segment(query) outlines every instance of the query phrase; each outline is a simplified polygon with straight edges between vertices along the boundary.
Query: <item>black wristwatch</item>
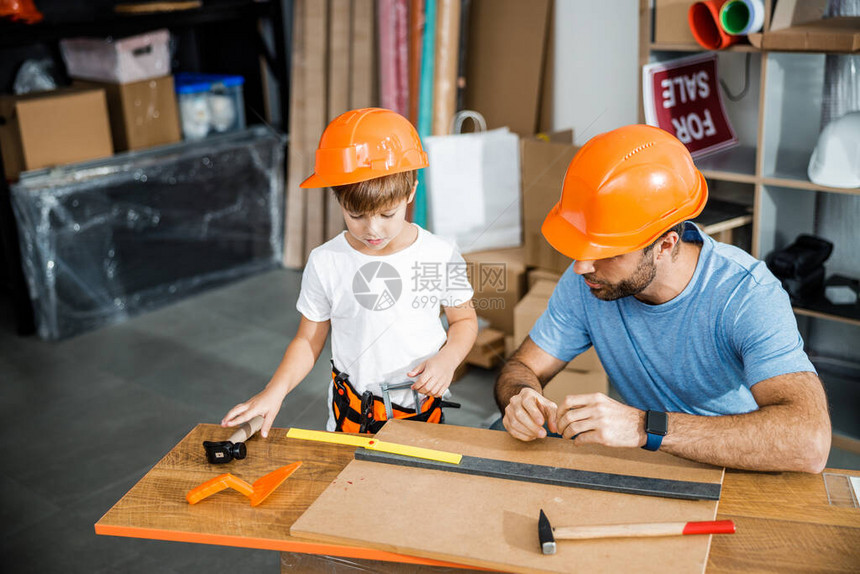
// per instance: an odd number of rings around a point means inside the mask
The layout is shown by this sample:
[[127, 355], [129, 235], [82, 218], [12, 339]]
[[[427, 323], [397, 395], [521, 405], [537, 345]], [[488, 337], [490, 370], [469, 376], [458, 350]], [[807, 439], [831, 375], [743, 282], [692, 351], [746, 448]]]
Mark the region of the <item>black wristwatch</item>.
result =
[[646, 444], [641, 448], [651, 451], [656, 451], [660, 448], [663, 438], [668, 433], [668, 418], [666, 412], [647, 410], [646, 415], [645, 428], [647, 436]]

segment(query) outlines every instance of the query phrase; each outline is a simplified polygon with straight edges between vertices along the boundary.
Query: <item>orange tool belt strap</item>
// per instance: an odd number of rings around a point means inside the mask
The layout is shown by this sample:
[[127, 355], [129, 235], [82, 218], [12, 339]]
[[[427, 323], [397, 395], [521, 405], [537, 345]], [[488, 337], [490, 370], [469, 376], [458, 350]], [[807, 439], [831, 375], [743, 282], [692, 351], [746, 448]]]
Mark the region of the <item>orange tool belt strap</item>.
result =
[[[336, 425], [336, 431], [355, 433], [377, 433], [388, 419], [383, 399], [367, 391], [359, 395], [349, 381], [349, 375], [338, 370], [332, 362], [333, 398], [332, 402]], [[408, 408], [391, 402], [393, 418], [433, 423], [439, 423], [442, 419], [442, 407], [459, 408], [460, 404], [441, 400], [437, 397], [428, 397], [421, 406], [421, 413], [416, 413], [416, 408]]]

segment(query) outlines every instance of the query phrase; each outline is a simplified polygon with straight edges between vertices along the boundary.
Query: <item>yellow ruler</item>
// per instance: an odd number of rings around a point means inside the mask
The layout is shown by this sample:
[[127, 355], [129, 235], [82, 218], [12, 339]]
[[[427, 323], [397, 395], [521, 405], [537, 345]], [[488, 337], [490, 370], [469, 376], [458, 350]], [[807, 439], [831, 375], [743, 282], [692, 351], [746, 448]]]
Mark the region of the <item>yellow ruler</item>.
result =
[[292, 438], [340, 444], [361, 447], [371, 450], [455, 464], [459, 464], [462, 458], [460, 454], [417, 447], [382, 441], [369, 437], [351, 435], [338, 432], [329, 432], [308, 430], [292, 428], [287, 431], [287, 438]]

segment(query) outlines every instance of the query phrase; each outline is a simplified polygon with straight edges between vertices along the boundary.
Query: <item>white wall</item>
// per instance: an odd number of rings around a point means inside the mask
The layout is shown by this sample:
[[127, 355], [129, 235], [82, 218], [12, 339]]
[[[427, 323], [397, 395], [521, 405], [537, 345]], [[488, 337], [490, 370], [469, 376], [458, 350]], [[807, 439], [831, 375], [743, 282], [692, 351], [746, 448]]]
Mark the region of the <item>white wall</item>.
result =
[[636, 123], [638, 118], [638, 0], [555, 0], [555, 47], [553, 130], [573, 128], [576, 144], [581, 145], [595, 135], [628, 124]]

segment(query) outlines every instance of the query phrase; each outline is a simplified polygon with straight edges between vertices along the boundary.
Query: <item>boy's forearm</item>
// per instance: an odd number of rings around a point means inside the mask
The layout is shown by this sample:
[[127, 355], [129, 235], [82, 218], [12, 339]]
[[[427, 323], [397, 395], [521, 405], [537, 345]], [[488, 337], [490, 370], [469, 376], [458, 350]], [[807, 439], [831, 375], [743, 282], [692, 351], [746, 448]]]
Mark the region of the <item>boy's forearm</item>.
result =
[[318, 357], [308, 340], [300, 338], [295, 338], [289, 344], [279, 365], [266, 387], [268, 389], [275, 390], [285, 396], [295, 388], [311, 371]]
[[476, 318], [467, 318], [457, 320], [449, 325], [446, 344], [440, 349], [439, 353], [448, 358], [456, 366], [462, 362], [471, 350], [477, 337], [478, 325]]

